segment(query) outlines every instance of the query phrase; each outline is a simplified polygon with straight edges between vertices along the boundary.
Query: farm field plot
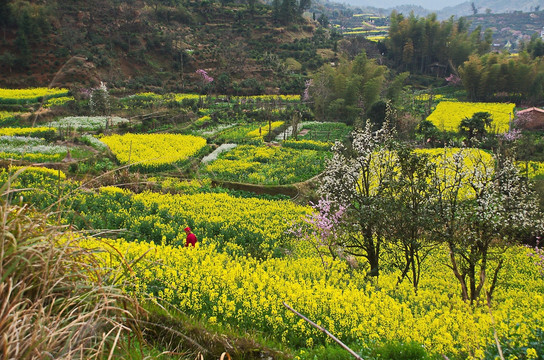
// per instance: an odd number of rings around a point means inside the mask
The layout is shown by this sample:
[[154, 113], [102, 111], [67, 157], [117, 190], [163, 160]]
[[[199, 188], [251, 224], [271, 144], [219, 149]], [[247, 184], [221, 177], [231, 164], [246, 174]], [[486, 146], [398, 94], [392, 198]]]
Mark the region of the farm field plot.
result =
[[295, 149], [287, 147], [242, 145], [219, 155], [218, 159], [205, 166], [203, 170], [215, 178], [223, 180], [256, 184], [279, 185], [290, 184], [310, 179], [322, 172], [325, 166], [326, 159], [330, 156], [331, 152], [305, 149]]
[[177, 93], [162, 95], [151, 92], [146, 92], [144, 93], [139, 93], [122, 98], [121, 102], [127, 105], [137, 103], [150, 106], [155, 102], [162, 101], [168, 101], [173, 100], [179, 103], [183, 103], [185, 101], [198, 101], [207, 102], [219, 100], [234, 103], [240, 103], [271, 102], [300, 102], [300, 95], [264, 95], [242, 96], [236, 96], [216, 95], [212, 96], [208, 95], [192, 94], [181, 94]]
[[61, 107], [66, 105], [71, 102], [75, 102], [75, 98], [72, 96], [61, 96], [63, 97], [59, 97], [49, 98], [43, 105], [44, 108], [57, 107]]
[[346, 139], [349, 134], [354, 128], [343, 123], [337, 122], [303, 122], [300, 127], [300, 129], [303, 133], [299, 135], [301, 139], [306, 139], [319, 141], [326, 142], [342, 141]]
[[135, 166], [144, 170], [155, 171], [166, 169], [171, 169], [174, 165], [184, 161], [198, 152], [206, 145], [206, 139], [190, 135], [164, 134], [128, 134], [124, 135], [113, 135], [100, 138], [111, 150], [122, 164], [135, 164]]
[[487, 112], [491, 114], [493, 119], [491, 126], [491, 131], [495, 133], [503, 133], [508, 131], [511, 119], [513, 119], [513, 112], [516, 104], [498, 103], [480, 103], [460, 102], [440, 101], [435, 110], [428, 116], [427, 120], [431, 121], [439, 130], [457, 132], [461, 121], [465, 118], [471, 118], [475, 112]]
[[255, 123], [251, 124], [239, 125], [222, 130], [219, 134], [217, 134], [216, 140], [221, 141], [232, 142], [257, 141], [261, 141], [263, 137], [267, 135], [269, 131], [269, 125], [271, 125], [271, 130], [274, 130], [283, 125], [285, 123], [282, 121], [277, 121], [270, 124], [266, 122]]
[[57, 162], [61, 160], [66, 156], [68, 149], [66, 146], [50, 144], [45, 139], [23, 136], [12, 136], [2, 135], [0, 138], [0, 159], [8, 159], [23, 160], [33, 162]]
[[96, 130], [118, 125], [122, 123], [127, 123], [130, 121], [128, 119], [115, 116], [71, 116], [69, 117], [65, 117], [58, 120], [47, 123], [48, 126], [55, 128], [68, 128], [78, 130]]
[[11, 185], [15, 188], [25, 188], [31, 186], [42, 189], [46, 189], [55, 185], [60, 180], [66, 180], [66, 176], [64, 172], [43, 167], [33, 166], [10, 166], [7, 168], [0, 168], [0, 181], [3, 182], [7, 180], [9, 176], [13, 176], [17, 171], [19, 173]]
[[30, 88], [26, 89], [0, 89], [0, 103], [5, 104], [27, 104], [39, 102], [43, 99], [47, 99], [55, 97], [61, 97], [65, 96], [69, 94], [69, 90], [61, 88]]
[[15, 119], [16, 113], [4, 111], [0, 111], [0, 125], [4, 125], [13, 122]]
[[53, 136], [56, 131], [54, 128], [48, 127], [0, 127], [0, 136], [18, 136], [41, 137], [49, 137]]
[[[210, 248], [185, 249], [144, 242], [129, 242], [119, 239], [110, 243], [130, 261], [146, 253], [150, 255], [137, 263], [131, 289], [138, 294], [151, 294], [174, 304], [192, 314], [205, 318], [212, 324], [233, 325], [246, 329], [258, 329], [289, 345], [307, 347], [325, 343], [325, 336], [282, 307], [282, 301], [285, 301], [347, 342], [380, 343], [388, 341], [415, 341], [421, 344], [432, 354], [441, 354], [457, 358], [482, 358], [494, 345], [492, 328], [521, 346], [529, 344], [529, 339], [536, 335], [531, 330], [539, 328], [544, 312], [544, 280], [522, 247], [511, 248], [507, 257], [507, 271], [504, 275], [504, 286], [494, 298], [494, 326], [484, 303], [472, 307], [460, 300], [451, 284], [455, 281], [445, 265], [446, 251], [441, 249], [435, 251], [428, 275], [423, 280], [420, 292], [416, 296], [407, 283], [395, 287], [397, 273], [387, 273], [380, 277], [379, 285], [357, 273], [352, 273], [346, 264], [329, 259], [329, 268], [324, 268], [317, 257], [308, 256], [292, 259], [270, 259], [261, 261], [241, 256], [233, 257]], [[103, 242], [90, 241], [85, 245], [92, 248], [104, 248]], [[102, 258], [111, 266], [112, 257], [107, 250]], [[194, 264], [199, 264], [199, 271], [194, 272]], [[192, 273], [191, 277], [178, 275]]]
[[[64, 217], [64, 221], [81, 228], [110, 229], [126, 229], [125, 240], [88, 240], [84, 246], [98, 250], [108, 267], [116, 267], [118, 250], [129, 263], [147, 253], [141, 261], [136, 262], [128, 291], [142, 298], [149, 295], [170, 303], [213, 325], [234, 326], [250, 331], [263, 331], [276, 340], [297, 348], [309, 348], [327, 343], [325, 336], [286, 311], [281, 304], [284, 300], [350, 344], [380, 344], [395, 341], [415, 341], [437, 356], [443, 354], [453, 359], [482, 358], [494, 348], [493, 328], [517, 347], [528, 347], [535, 338], [544, 314], [544, 281], [526, 248], [516, 247], [509, 250], [501, 277], [501, 285], [494, 294], [493, 303], [494, 326], [484, 301], [472, 306], [460, 299], [453, 275], [447, 267], [447, 251], [439, 246], [432, 253], [416, 295], [408, 281], [397, 285], [399, 273], [386, 264], [378, 280], [366, 277], [364, 270], [351, 269], [346, 262], [326, 257], [326, 268], [310, 246], [294, 239], [288, 230], [313, 210], [285, 201], [236, 198], [226, 194], [161, 194], [147, 191], [137, 194], [114, 187], [106, 187], [97, 192], [77, 192], [68, 200], [73, 211]], [[32, 170], [19, 184], [25, 187], [38, 182], [43, 190], [57, 185], [58, 172], [51, 170]], [[189, 226], [198, 234], [199, 242], [196, 249], [181, 248], [185, 239], [184, 226]], [[422, 150], [440, 158], [445, 149]], [[489, 154], [470, 149], [483, 159]], [[447, 149], [446, 159], [459, 150]]]
[[532, 161], [520, 161], [516, 163], [521, 173], [525, 175], [530, 179], [537, 179], [544, 180], [544, 162]]
[[311, 208], [298, 205], [286, 200], [268, 200], [253, 198], [238, 198], [225, 193], [165, 194], [146, 192], [137, 194], [115, 187], [105, 187], [97, 193], [80, 193], [72, 199], [74, 208], [78, 213], [85, 214], [84, 220], [77, 216], [70, 220], [79, 226], [87, 226], [91, 224], [94, 228], [107, 229], [125, 229], [132, 240], [138, 239], [152, 241], [158, 244], [184, 245], [186, 236], [183, 230], [188, 225], [201, 237], [208, 240], [201, 240], [204, 245], [214, 247], [232, 254], [243, 255], [249, 254], [257, 258], [266, 258], [270, 256], [281, 256], [283, 249], [292, 247], [289, 243], [292, 236], [287, 232], [291, 225], [310, 212]]

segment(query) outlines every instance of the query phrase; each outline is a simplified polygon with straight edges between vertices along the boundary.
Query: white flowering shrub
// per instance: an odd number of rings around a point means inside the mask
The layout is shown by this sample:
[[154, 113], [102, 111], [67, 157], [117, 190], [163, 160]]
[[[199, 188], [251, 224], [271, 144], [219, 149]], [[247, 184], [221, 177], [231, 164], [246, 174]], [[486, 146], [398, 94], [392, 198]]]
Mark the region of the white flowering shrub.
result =
[[94, 148], [98, 150], [105, 150], [109, 147], [99, 139], [91, 135], [87, 134], [81, 137], [84, 143], [85, 143]]
[[4, 153], [24, 154], [27, 153], [56, 154], [67, 153], [67, 147], [58, 145], [50, 145], [43, 139], [29, 137], [17, 136], [0, 136], [0, 151]]
[[108, 90], [105, 84], [102, 81], [99, 86], [91, 90], [90, 96], [89, 103], [92, 113], [96, 114], [105, 115], [110, 114], [111, 106], [110, 102], [110, 98]]
[[107, 116], [72, 116], [70, 117], [66, 117], [48, 124], [50, 127], [57, 128], [61, 128], [65, 129], [67, 128], [79, 130], [85, 130], [89, 131], [101, 129], [105, 129], [106, 127], [115, 126], [129, 121], [128, 119], [114, 116], [111, 117]]
[[207, 163], [216, 160], [221, 153], [228, 151], [236, 147], [238, 145], [236, 144], [222, 144], [210, 154], [204, 157], [203, 158], [201, 162], [203, 163]]

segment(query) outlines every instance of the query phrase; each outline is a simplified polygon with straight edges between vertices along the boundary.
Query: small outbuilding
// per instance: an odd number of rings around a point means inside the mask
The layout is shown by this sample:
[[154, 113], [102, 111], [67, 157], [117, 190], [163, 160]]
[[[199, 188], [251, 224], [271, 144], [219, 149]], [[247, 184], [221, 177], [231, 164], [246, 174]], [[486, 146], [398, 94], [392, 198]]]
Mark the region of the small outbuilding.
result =
[[517, 112], [515, 122], [516, 126], [521, 129], [532, 130], [544, 130], [544, 110], [536, 107], [525, 109]]

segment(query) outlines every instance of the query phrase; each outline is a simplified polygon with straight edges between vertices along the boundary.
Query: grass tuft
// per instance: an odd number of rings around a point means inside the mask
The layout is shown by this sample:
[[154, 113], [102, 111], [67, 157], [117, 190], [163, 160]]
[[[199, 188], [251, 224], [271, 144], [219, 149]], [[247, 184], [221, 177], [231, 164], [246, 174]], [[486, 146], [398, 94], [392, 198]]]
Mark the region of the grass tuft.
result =
[[0, 189], [0, 265], [0, 349], [0, 359], [34, 359], [38, 358], [71, 359], [110, 359], [121, 338], [137, 334], [136, 317], [139, 312], [135, 302], [113, 285], [109, 285], [107, 271], [98, 267], [92, 252], [78, 247], [76, 235], [65, 232], [65, 228], [53, 225], [51, 221], [53, 213], [45, 214], [36, 212], [30, 206], [15, 206], [4, 200], [10, 188], [3, 185]]

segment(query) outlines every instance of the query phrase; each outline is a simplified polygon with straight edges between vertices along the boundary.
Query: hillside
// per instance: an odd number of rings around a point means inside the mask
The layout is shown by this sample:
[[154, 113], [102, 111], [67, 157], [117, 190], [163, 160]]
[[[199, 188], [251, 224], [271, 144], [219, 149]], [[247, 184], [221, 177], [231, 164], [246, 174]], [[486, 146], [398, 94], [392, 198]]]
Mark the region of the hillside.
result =
[[473, 28], [480, 26], [484, 29], [489, 29], [493, 30], [494, 44], [501, 49], [505, 47], [512, 51], [517, 50], [519, 42], [527, 42], [535, 34], [540, 35], [540, 32], [544, 25], [544, 11], [532, 12], [525, 12], [517, 11], [512, 13], [496, 14], [479, 14], [466, 17], [471, 23]]
[[509, 13], [521, 11], [522, 12], [530, 12], [536, 9], [544, 7], [544, 0], [521, 0], [517, 1], [501, 0], [476, 0], [472, 1], [467, 1], [455, 6], [446, 7], [438, 12], [439, 17], [445, 19], [451, 16], [464, 16], [473, 15], [472, 3], [474, 3], [478, 13], [476, 14], [484, 14], [487, 12], [499, 14], [500, 13]]
[[204, 68], [215, 80], [215, 90], [224, 93], [240, 94], [269, 92], [300, 93], [306, 71], [315, 69], [336, 55], [330, 51], [317, 51], [321, 48], [331, 49], [334, 42], [324, 29], [318, 30], [316, 24], [306, 20], [287, 25], [274, 21], [271, 7], [258, 4], [251, 8], [247, 5], [204, 2], [122, 1], [91, 0], [65, 2], [47, 1], [36, 3], [8, 1], [8, 5], [2, 5], [0, 12], [9, 14], [0, 24], [3, 33], [0, 57], [0, 69], [5, 76], [0, 77], [0, 87], [47, 86], [51, 85], [85, 87], [93, 86], [103, 81], [116, 88], [142, 89], [166, 88], [178, 91], [201, 91], [203, 85], [195, 71]]
[[474, 15], [472, 3], [474, 3], [479, 16], [488, 12], [495, 14], [521, 12], [532, 12], [544, 8], [544, 0], [522, 0], [518, 1], [496, 0], [490, 0], [458, 1], [457, 4], [447, 6], [442, 8], [439, 2], [429, 2], [408, 0], [404, 1], [372, 1], [352, 0], [340, 2], [340, 1], [333, 2], [326, 0], [316, 0], [314, 3], [314, 8], [324, 7], [332, 17], [336, 17], [340, 14], [348, 12], [359, 13], [369, 13], [388, 16], [393, 10], [407, 15], [411, 12], [418, 16], [425, 16], [431, 13], [436, 13], [439, 19], [444, 20], [453, 16], [457, 17]]

